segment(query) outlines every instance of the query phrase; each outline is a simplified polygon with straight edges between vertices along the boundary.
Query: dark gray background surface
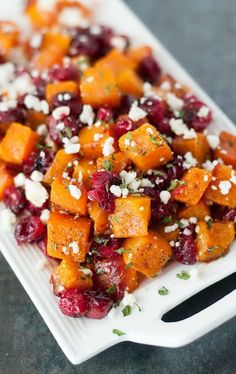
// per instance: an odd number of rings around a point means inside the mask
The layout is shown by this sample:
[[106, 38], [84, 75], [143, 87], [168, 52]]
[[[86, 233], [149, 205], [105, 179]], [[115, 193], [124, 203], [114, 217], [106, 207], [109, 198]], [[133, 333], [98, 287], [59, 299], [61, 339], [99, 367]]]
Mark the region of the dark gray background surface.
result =
[[[35, 308], [4, 259], [0, 256], [0, 374], [47, 374], [89, 373], [122, 374], [145, 373], [184, 374], [195, 373], [208, 374], [236, 374], [236, 317], [198, 341], [185, 347], [177, 349], [166, 349], [129, 343], [120, 344], [108, 350], [78, 366], [71, 365], [61, 351]], [[127, 0], [126, 1], [157, 36], [230, 117], [236, 122], [236, 22], [236, 0]]]

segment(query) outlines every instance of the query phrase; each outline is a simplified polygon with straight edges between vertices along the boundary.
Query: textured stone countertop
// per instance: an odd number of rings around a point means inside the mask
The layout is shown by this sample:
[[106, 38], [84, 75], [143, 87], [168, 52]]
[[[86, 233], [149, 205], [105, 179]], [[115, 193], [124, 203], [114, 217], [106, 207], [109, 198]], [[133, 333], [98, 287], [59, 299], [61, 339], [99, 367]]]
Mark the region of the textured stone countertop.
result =
[[[71, 373], [91, 374], [122, 374], [144, 373], [171, 374], [211, 374], [231, 374], [236, 373], [236, 317], [201, 339], [185, 347], [177, 349], [167, 349], [128, 343], [123, 343], [111, 348], [86, 362], [78, 366], [71, 365], [61, 351], [39, 314], [15, 276], [0, 254], [0, 374], [67, 374]], [[236, 0], [200, 0], [196, 1], [184, 0], [125, 0], [129, 4], [154, 33], [231, 118], [236, 122], [236, 41]]]

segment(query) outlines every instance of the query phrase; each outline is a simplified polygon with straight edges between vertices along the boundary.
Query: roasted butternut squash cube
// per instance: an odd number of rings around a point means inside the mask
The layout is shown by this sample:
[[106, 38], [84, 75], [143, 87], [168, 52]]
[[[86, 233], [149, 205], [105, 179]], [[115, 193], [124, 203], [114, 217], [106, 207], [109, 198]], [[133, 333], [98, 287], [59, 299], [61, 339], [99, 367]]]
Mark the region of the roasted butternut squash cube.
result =
[[143, 274], [148, 277], [153, 277], [162, 269], [172, 256], [172, 250], [167, 240], [158, 234], [149, 233], [147, 236], [134, 238], [130, 238], [126, 239], [123, 243], [124, 252], [123, 256], [126, 264], [128, 266], [135, 269]]
[[6, 165], [4, 162], [0, 161], [0, 200], [3, 199], [6, 188], [13, 184], [13, 177], [9, 172], [6, 167]]
[[41, 10], [36, 3], [33, 2], [33, 3], [28, 6], [26, 10], [26, 13], [29, 18], [31, 22], [33, 27], [36, 29], [42, 29], [42, 28], [51, 26], [55, 21], [56, 19], [56, 15], [54, 12], [44, 11], [42, 12]]
[[48, 184], [52, 184], [53, 181], [58, 178], [62, 176], [63, 172], [68, 172], [70, 169], [70, 165], [74, 163], [75, 159], [76, 161], [78, 157], [78, 155], [72, 154], [68, 154], [62, 149], [56, 153], [56, 154], [52, 163], [46, 173], [44, 177], [44, 183]]
[[58, 211], [54, 210], [51, 214], [47, 225], [48, 235], [47, 252], [48, 256], [60, 259], [68, 258], [76, 262], [84, 262], [87, 253], [89, 248], [89, 239], [91, 223], [90, 219], [78, 217], [71, 216], [66, 214], [60, 213]]
[[142, 45], [144, 46], [141, 46], [129, 49], [127, 55], [129, 59], [133, 62], [135, 69], [138, 68], [138, 67], [143, 59], [151, 55], [152, 54], [152, 50], [150, 46]]
[[191, 152], [193, 156], [198, 162], [200, 166], [207, 158], [210, 152], [210, 148], [207, 140], [205, 135], [201, 133], [198, 133], [196, 138], [192, 139], [185, 139], [181, 136], [174, 138], [172, 143], [172, 147], [175, 153], [182, 155], [183, 155], [188, 152]]
[[138, 76], [132, 69], [126, 69], [119, 73], [118, 78], [117, 78], [120, 91], [124, 94], [133, 96], [137, 98], [138, 98], [142, 95], [143, 91], [143, 82]]
[[165, 164], [172, 159], [172, 152], [170, 148], [158, 132], [152, 125], [148, 124], [144, 124], [133, 131], [127, 133], [120, 137], [119, 142], [119, 146], [122, 152], [126, 153], [127, 156], [132, 160], [136, 167], [143, 171], [150, 169], [157, 168]]
[[92, 105], [93, 107], [97, 107], [103, 105], [107, 105], [111, 107], [117, 107], [120, 102], [120, 93], [115, 76], [112, 69], [108, 66], [106, 67], [102, 67], [96, 68], [92, 67], [85, 70], [83, 75], [81, 79], [80, 90], [83, 103]]
[[131, 293], [136, 289], [138, 288], [139, 284], [139, 278], [137, 270], [133, 268], [128, 268], [130, 269], [126, 269], [125, 275], [126, 281], [125, 279], [126, 285], [126, 290], [130, 293]]
[[213, 178], [206, 191], [205, 192], [204, 197], [205, 199], [218, 204], [234, 208], [236, 207], [236, 171], [230, 167], [222, 164], [217, 164], [214, 168], [212, 172]]
[[197, 168], [190, 168], [184, 175], [181, 180], [181, 183], [173, 190], [172, 194], [172, 198], [177, 201], [184, 203], [187, 205], [194, 206], [199, 202], [202, 197], [212, 178], [212, 174], [208, 171], [203, 169]]
[[131, 161], [124, 152], [118, 152], [106, 157], [98, 158], [97, 161], [97, 170], [104, 169], [108, 171], [112, 171], [116, 173], [119, 173], [132, 163], [131, 162]]
[[12, 123], [5, 135], [0, 144], [0, 158], [6, 162], [20, 165], [27, 158], [34, 148], [39, 138], [38, 134], [31, 130], [30, 128], [19, 123]]
[[81, 290], [85, 290], [91, 288], [93, 283], [92, 280], [92, 272], [88, 269], [84, 269], [80, 267], [79, 263], [75, 262], [70, 259], [64, 258], [60, 264], [53, 270], [51, 280], [55, 290], [57, 290], [61, 288], [66, 289], [70, 289], [77, 288]]
[[213, 222], [210, 228], [205, 221], [200, 221], [198, 224], [197, 236], [196, 241], [197, 253], [197, 257], [198, 261], [205, 262], [216, 259], [224, 254], [228, 250], [229, 246], [235, 238], [235, 230], [233, 222]]
[[58, 94], [63, 92], [64, 93], [65, 92], [77, 95], [78, 93], [78, 84], [73, 81], [62, 81], [64, 82], [59, 82], [51, 83], [47, 84], [46, 89], [46, 99], [48, 103], [51, 103], [52, 99]]
[[[159, 225], [157, 228], [157, 232], [169, 242], [171, 241], [175, 241], [177, 240], [180, 233], [179, 227], [174, 230], [170, 232], [165, 232], [165, 225]], [[172, 223], [171, 223], [167, 225], [172, 225]]]
[[[90, 127], [85, 127], [80, 130], [79, 136], [81, 148], [81, 151], [85, 159], [86, 158], [95, 160], [99, 157], [103, 157], [103, 148], [106, 141], [109, 137], [113, 137], [114, 134], [113, 129], [113, 125], [105, 124], [103, 124], [98, 127], [94, 126]], [[115, 140], [114, 141], [113, 145], [114, 151], [114, 153], [117, 149], [117, 146]]]
[[51, 186], [51, 193], [50, 198], [52, 203], [58, 208], [73, 214], [80, 215], [86, 215], [87, 211], [87, 192], [85, 187], [81, 184], [74, 181], [63, 178], [58, 179], [54, 180]]
[[126, 198], [119, 198], [115, 199], [115, 208], [114, 213], [110, 215], [111, 226], [113, 233], [116, 238], [122, 238], [144, 236], [148, 234], [148, 226], [150, 218], [151, 213], [150, 202], [150, 198], [146, 196], [129, 196]]
[[220, 133], [220, 143], [214, 153], [215, 158], [221, 158], [225, 164], [230, 165], [232, 165], [235, 169], [236, 167], [236, 136], [224, 131]]
[[210, 216], [210, 210], [209, 208], [203, 200], [201, 200], [194, 206], [190, 206], [179, 209], [178, 214], [178, 219], [183, 219], [181, 218], [188, 219], [192, 217], [198, 218], [196, 219], [198, 220], [205, 220], [203, 219], [207, 216]]
[[9, 55], [12, 49], [15, 45], [17, 45], [19, 37], [19, 30], [15, 23], [10, 21], [0, 21], [0, 46], [1, 54], [5, 59]]
[[135, 65], [133, 61], [128, 57], [117, 49], [113, 49], [104, 57], [103, 57], [96, 62], [95, 67], [99, 69], [111, 69], [116, 77], [125, 70], [134, 69]]
[[33, 60], [33, 64], [37, 70], [42, 71], [50, 68], [57, 64], [61, 64], [64, 56], [60, 49], [55, 49], [51, 48], [49, 49], [44, 49], [34, 56]]
[[40, 112], [33, 110], [27, 110], [26, 118], [27, 122], [26, 122], [28, 126], [34, 130], [36, 130], [39, 125], [46, 123], [47, 117], [46, 115], [41, 112]]
[[98, 202], [92, 201], [88, 203], [88, 207], [89, 215], [92, 220], [94, 223], [94, 231], [95, 235], [103, 234], [107, 232], [109, 229], [110, 222], [109, 221], [109, 214], [100, 207]]
[[96, 170], [96, 165], [95, 161], [87, 159], [82, 159], [80, 160], [79, 160], [77, 165], [74, 167], [73, 178], [74, 178], [83, 183], [86, 187], [90, 189], [91, 187], [91, 176]]
[[64, 34], [56, 32], [47, 31], [43, 36], [43, 38], [41, 46], [41, 50], [49, 50], [51, 49], [56, 50], [60, 50], [63, 55], [65, 55], [68, 51], [71, 41], [71, 36], [67, 35], [69, 34]]

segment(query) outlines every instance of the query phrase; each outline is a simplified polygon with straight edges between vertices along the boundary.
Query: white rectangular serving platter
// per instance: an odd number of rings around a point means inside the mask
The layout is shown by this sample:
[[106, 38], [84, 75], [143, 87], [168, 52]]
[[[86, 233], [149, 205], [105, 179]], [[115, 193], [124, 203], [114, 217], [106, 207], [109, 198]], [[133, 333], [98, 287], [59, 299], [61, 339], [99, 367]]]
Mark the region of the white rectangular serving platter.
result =
[[[145, 281], [135, 293], [137, 303], [143, 308], [140, 313], [136, 307], [130, 316], [124, 318], [120, 310], [116, 312], [113, 318], [108, 316], [102, 320], [74, 319], [64, 316], [58, 308], [58, 299], [53, 296], [49, 283], [51, 268], [50, 264], [40, 270], [36, 270], [40, 261], [43, 261], [43, 255], [35, 246], [27, 245], [18, 248], [12, 234], [0, 232], [0, 247], [3, 254], [35, 305], [64, 353], [73, 364], [78, 364], [92, 357], [111, 346], [123, 341], [128, 341], [166, 347], [179, 347], [193, 341], [236, 315], [236, 289], [232, 292], [214, 304], [191, 317], [181, 321], [169, 323], [164, 322], [160, 319], [167, 311], [201, 290], [236, 271], [236, 243], [232, 245], [229, 254], [210, 264], [197, 264], [191, 267], [173, 263], [166, 267], [157, 278]], [[152, 46], [159, 61], [165, 71], [169, 72], [182, 83], [187, 85], [210, 106], [214, 114], [214, 122], [211, 126], [213, 132], [218, 132], [222, 129], [236, 133], [236, 129], [231, 121], [217, 106], [159, 42], [137, 18], [121, 0], [92, 0], [88, 3], [95, 3], [96, 11], [95, 19], [100, 23], [110, 25], [120, 32], [129, 36], [134, 44], [147, 44]], [[20, 9], [21, 0], [9, 0], [0, 3], [0, 18], [11, 18], [17, 20], [22, 20]], [[197, 280], [182, 281], [175, 275], [183, 270], [189, 270], [193, 268], [199, 269], [200, 275]], [[165, 287], [170, 291], [168, 296], [163, 297], [158, 294], [158, 288]], [[125, 335], [118, 337], [111, 332], [115, 328], [124, 331]], [[0, 209], [4, 208], [2, 203]]]

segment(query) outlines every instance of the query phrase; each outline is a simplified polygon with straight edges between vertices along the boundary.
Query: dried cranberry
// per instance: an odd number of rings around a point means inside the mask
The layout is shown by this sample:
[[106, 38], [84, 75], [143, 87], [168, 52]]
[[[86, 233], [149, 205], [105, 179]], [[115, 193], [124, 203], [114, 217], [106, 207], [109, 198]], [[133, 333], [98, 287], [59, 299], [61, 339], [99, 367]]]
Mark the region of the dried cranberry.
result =
[[49, 80], [65, 81], [72, 80], [78, 80], [79, 76], [79, 73], [77, 68], [73, 65], [64, 66], [58, 65], [54, 65], [54, 66], [50, 68], [48, 72], [48, 76]]
[[120, 254], [116, 251], [121, 247], [121, 243], [119, 239], [113, 238], [108, 237], [110, 236], [106, 236], [102, 236], [96, 237], [91, 247], [91, 252], [98, 256], [102, 257], [111, 258], [115, 258], [120, 256]]
[[172, 131], [169, 123], [169, 118], [164, 117], [156, 126], [157, 130], [162, 134], [164, 134], [168, 136], [172, 135]]
[[46, 80], [42, 78], [43, 77], [39, 75], [35, 77], [33, 76], [31, 76], [31, 78], [35, 86], [37, 92], [37, 96], [41, 99], [44, 99], [45, 97], [45, 93], [47, 81]]
[[113, 113], [112, 109], [111, 109], [108, 107], [101, 107], [98, 109], [97, 116], [97, 120], [101, 120], [100, 121], [108, 123], [108, 122], [112, 121], [113, 117]]
[[72, 93], [66, 92], [61, 92], [59, 93], [53, 97], [51, 104], [51, 109], [53, 110], [61, 106], [68, 106], [70, 109], [70, 114], [74, 115], [76, 116], [80, 114], [82, 107], [82, 105], [81, 100], [79, 96]]
[[182, 264], [192, 265], [196, 262], [196, 258], [197, 252], [195, 243], [193, 235], [187, 235], [181, 234], [183, 235], [180, 235], [179, 239], [176, 243], [174, 249], [176, 260]]
[[48, 202], [45, 202], [42, 207], [37, 207], [33, 204], [29, 202], [28, 201], [26, 208], [32, 215], [37, 216], [41, 216], [39, 215], [43, 212], [41, 211], [48, 208]]
[[157, 200], [153, 201], [151, 201], [151, 209], [152, 219], [159, 222], [159, 223], [163, 223], [164, 219], [167, 217], [171, 218], [170, 219], [176, 214], [177, 210], [177, 206], [175, 202], [171, 201], [170, 201], [166, 204], [165, 204], [158, 198]]
[[22, 166], [23, 172], [25, 175], [29, 176], [34, 170], [38, 170], [44, 174], [47, 170], [51, 164], [53, 160], [53, 154], [47, 149], [41, 151], [40, 150], [34, 151], [30, 154], [28, 158], [24, 161]]
[[[78, 135], [79, 127], [79, 123], [78, 119], [73, 116], [69, 116], [64, 118], [62, 122], [62, 120], [56, 120], [53, 116], [49, 116], [51, 117], [48, 117], [48, 121], [49, 133], [50, 137], [56, 144], [61, 145], [63, 144], [62, 139], [65, 137], [70, 138], [76, 135]], [[60, 123], [63, 123], [63, 129], [58, 129], [57, 125]]]
[[29, 216], [31, 217], [24, 218], [20, 220], [16, 226], [14, 234], [18, 244], [25, 242], [29, 242], [30, 243], [38, 240], [44, 236], [46, 232], [45, 226], [42, 223], [39, 217], [33, 216]]
[[218, 205], [217, 206], [216, 204], [211, 207], [211, 211], [212, 213], [214, 218], [217, 219], [224, 221], [235, 221], [236, 219], [236, 209]]
[[140, 106], [143, 110], [147, 112], [148, 116], [148, 119], [151, 124], [157, 127], [163, 120], [164, 116], [164, 105], [162, 101], [158, 99], [151, 98], [147, 98], [145, 101], [140, 104]]
[[182, 156], [178, 155], [166, 166], [166, 175], [165, 179], [166, 183], [165, 185], [167, 189], [171, 183], [172, 180], [179, 179], [182, 177], [186, 169], [184, 167], [184, 160]]
[[88, 302], [88, 306], [87, 310], [85, 314], [85, 317], [93, 319], [100, 319], [106, 316], [113, 304], [113, 301], [108, 297], [101, 293], [98, 293], [94, 291], [87, 291], [85, 292]]
[[10, 185], [5, 191], [4, 196], [4, 202], [9, 209], [16, 214], [17, 214], [21, 213], [24, 209], [26, 205], [27, 202], [25, 196], [24, 190], [20, 187], [15, 187], [14, 185]]
[[200, 110], [202, 107], [206, 107], [206, 105], [195, 96], [193, 95], [187, 95], [184, 101], [185, 101], [183, 109], [183, 121], [193, 128], [197, 131], [200, 132], [202, 131], [211, 123], [212, 119], [212, 113], [209, 109], [209, 112], [204, 116], [200, 117], [198, 114]]
[[123, 95], [121, 99], [120, 105], [117, 111], [117, 115], [126, 114], [128, 113], [130, 109], [132, 104], [136, 99], [132, 96], [128, 95]]
[[115, 201], [114, 194], [113, 196], [110, 192], [106, 191], [105, 187], [101, 187], [97, 188], [88, 192], [88, 198], [92, 201], [97, 201], [102, 209], [110, 213], [113, 213], [115, 208]]
[[110, 172], [104, 171], [96, 171], [98, 172], [94, 172], [91, 177], [92, 188], [96, 188], [103, 187], [109, 184], [111, 185], [114, 184], [120, 184], [121, 182], [121, 180], [118, 174]]
[[144, 80], [152, 83], [156, 83], [159, 79], [161, 73], [161, 69], [159, 65], [152, 55], [150, 55], [143, 58], [138, 68], [138, 71], [140, 75]]
[[0, 124], [4, 124], [5, 125], [13, 123], [11, 122], [16, 122], [25, 123], [26, 115], [24, 110], [18, 105], [19, 106], [13, 107], [15, 108], [10, 108], [5, 111], [0, 111]]
[[119, 117], [115, 124], [114, 131], [117, 138], [121, 137], [123, 135], [129, 131], [131, 131], [135, 129], [135, 125], [133, 124], [132, 120], [127, 117], [129, 116], [124, 115]]
[[71, 289], [61, 292], [60, 295], [59, 306], [61, 310], [65, 315], [76, 318], [84, 316], [88, 309], [88, 299], [85, 294], [81, 291], [77, 289]]

